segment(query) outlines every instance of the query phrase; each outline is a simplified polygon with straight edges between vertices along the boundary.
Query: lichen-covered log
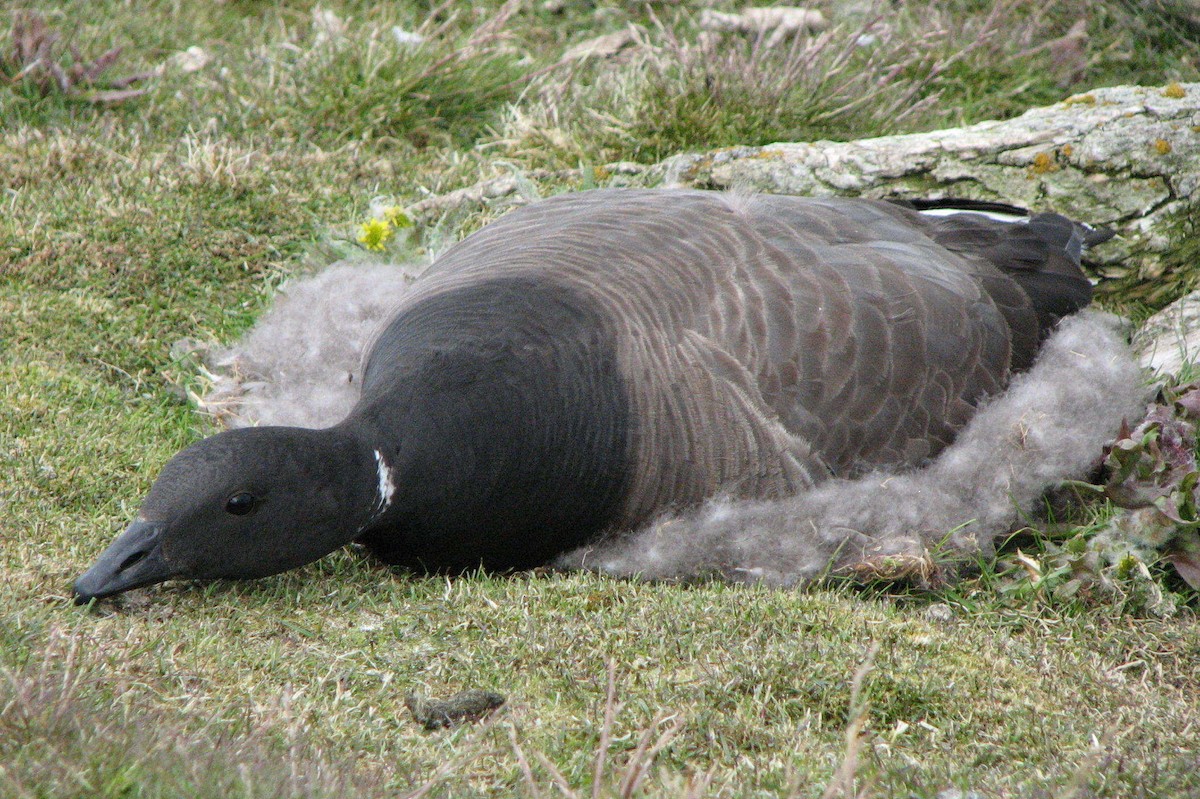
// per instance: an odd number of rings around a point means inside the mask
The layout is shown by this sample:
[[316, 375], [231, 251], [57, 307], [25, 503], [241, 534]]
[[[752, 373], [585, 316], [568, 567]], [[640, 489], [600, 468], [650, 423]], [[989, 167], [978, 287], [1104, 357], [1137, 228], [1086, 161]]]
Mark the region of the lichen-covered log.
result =
[[841, 195], [883, 198], [947, 196], [1005, 202], [1038, 210], [1054, 210], [1083, 221], [1115, 228], [1120, 235], [1089, 252], [1103, 279], [1101, 291], [1160, 307], [1190, 291], [1200, 269], [1200, 82], [1153, 87], [1125, 86], [1097, 89], [1004, 121], [988, 121], [965, 127], [844, 142], [781, 143], [679, 155], [651, 167], [623, 162], [593, 169], [585, 176], [576, 170], [494, 178], [452, 193], [423, 200], [407, 209], [413, 218], [428, 223], [448, 213], [486, 205], [496, 210], [536, 199], [532, 181], [582, 181], [617, 186], [669, 185], [807, 195]]
[[739, 147], [673, 157], [659, 166], [664, 183], [711, 188], [734, 188], [805, 195], [838, 194], [876, 197], [951, 196], [1000, 201], [1063, 214], [1116, 228], [1121, 235], [1090, 254], [1100, 263], [1102, 277], [1128, 277], [1144, 284], [1143, 297], [1151, 301], [1168, 298], [1185, 275], [1159, 280], [1196, 260], [1187, 245], [1194, 228], [1200, 184], [1200, 84], [1173, 84], [1163, 87], [1112, 87], [1070, 97], [1054, 106], [1032, 109], [1017, 118], [919, 134], [898, 135], [848, 142], [780, 143], [759, 147]]

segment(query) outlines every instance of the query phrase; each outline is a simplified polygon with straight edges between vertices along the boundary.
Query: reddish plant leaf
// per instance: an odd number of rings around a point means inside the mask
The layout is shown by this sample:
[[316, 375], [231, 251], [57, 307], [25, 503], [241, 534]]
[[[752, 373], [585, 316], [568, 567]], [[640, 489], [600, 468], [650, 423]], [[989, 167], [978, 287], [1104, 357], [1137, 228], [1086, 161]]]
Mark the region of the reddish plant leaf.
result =
[[123, 50], [119, 47], [110, 49], [93, 60], [86, 59], [74, 42], [65, 46], [70, 55], [70, 64], [66, 63], [54, 51], [61, 34], [49, 28], [43, 16], [36, 13], [20, 14], [12, 25], [12, 52], [0, 53], [0, 76], [7, 76], [11, 82], [23, 82], [33, 87], [43, 95], [48, 95], [56, 91], [91, 102], [114, 103], [125, 101], [145, 94], [146, 90], [129, 88], [132, 84], [153, 76], [156, 72], [141, 72], [111, 81], [101, 91], [84, 91], [81, 87], [90, 88], [99, 84], [101, 75], [116, 63]]
[[1200, 387], [1194, 387], [1175, 399], [1175, 404], [1183, 413], [1187, 417], [1194, 419], [1200, 419]]
[[1200, 591], [1200, 557], [1195, 553], [1179, 551], [1171, 553], [1168, 558], [1180, 576], [1195, 590]]

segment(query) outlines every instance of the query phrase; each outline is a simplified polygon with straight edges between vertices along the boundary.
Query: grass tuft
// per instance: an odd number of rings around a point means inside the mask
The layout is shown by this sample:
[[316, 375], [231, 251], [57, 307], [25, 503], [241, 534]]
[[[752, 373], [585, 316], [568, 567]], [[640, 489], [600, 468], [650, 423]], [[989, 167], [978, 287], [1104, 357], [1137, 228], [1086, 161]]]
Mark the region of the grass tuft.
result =
[[508, 2], [468, 33], [460, 34], [428, 17], [408, 39], [397, 33], [401, 26], [339, 18], [331, 11], [313, 11], [313, 24], [293, 30], [288, 40], [257, 47], [253, 63], [210, 77], [212, 88], [225, 96], [217, 118], [219, 124], [247, 131], [260, 130], [287, 141], [305, 141], [326, 148], [370, 140], [377, 147], [464, 146], [482, 136], [508, 102], [515, 100], [529, 70], [519, 63], [519, 54], [505, 44], [504, 28], [518, 4]]
[[344, 768], [332, 767], [299, 739], [282, 746], [256, 731], [248, 733], [231, 732], [216, 723], [202, 724], [114, 698], [138, 690], [135, 686], [113, 686], [111, 702], [100, 701], [86, 686], [104, 676], [81, 662], [79, 640], [52, 636], [41, 662], [0, 668], [0, 794], [15, 799], [38, 797], [111, 799], [133, 796], [148, 798], [186, 796], [202, 799], [235, 799], [257, 797], [300, 797], [311, 799], [382, 794], [371, 781]]

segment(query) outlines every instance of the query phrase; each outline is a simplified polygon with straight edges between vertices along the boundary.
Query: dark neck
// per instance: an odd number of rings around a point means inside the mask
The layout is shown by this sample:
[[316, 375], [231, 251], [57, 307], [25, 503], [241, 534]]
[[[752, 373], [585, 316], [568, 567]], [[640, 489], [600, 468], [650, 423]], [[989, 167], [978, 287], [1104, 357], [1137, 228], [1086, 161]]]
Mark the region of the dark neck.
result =
[[328, 443], [322, 450], [329, 454], [325, 466], [343, 475], [353, 475], [352, 479], [346, 480], [345, 509], [345, 525], [341, 533], [342, 541], [334, 546], [340, 546], [351, 542], [379, 516], [384, 504], [381, 498], [378, 462], [373, 447], [360, 436], [349, 431], [342, 425], [317, 432], [327, 436]]
[[425, 569], [456, 570], [484, 566], [498, 569], [531, 567], [581, 544], [609, 525], [627, 491], [630, 417], [612, 346], [597, 315], [576, 297], [556, 287], [516, 280], [479, 285], [429, 300], [410, 315], [402, 314], [376, 345], [364, 377], [364, 397], [347, 424], [375, 430], [370, 440], [379, 441], [397, 488], [393, 504], [362, 539], [387, 561]]
[[[289, 442], [296, 452], [315, 453], [304, 465], [305, 484], [313, 487], [308, 497], [306, 518], [296, 520], [297, 525], [307, 525], [304, 536], [290, 536], [276, 556], [282, 567], [273, 571], [280, 571], [310, 562], [354, 541], [378, 514], [378, 481], [376, 464], [372, 447], [360, 437], [340, 426], [318, 430], [286, 428], [291, 438]], [[296, 439], [312, 439], [296, 447]]]

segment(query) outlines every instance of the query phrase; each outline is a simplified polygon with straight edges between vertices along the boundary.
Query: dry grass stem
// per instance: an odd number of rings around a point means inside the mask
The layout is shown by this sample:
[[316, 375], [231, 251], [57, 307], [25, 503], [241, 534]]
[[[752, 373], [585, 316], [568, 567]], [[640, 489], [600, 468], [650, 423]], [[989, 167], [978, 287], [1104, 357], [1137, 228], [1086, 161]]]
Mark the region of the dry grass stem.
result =
[[603, 777], [607, 764], [608, 751], [611, 741], [612, 727], [620, 706], [616, 699], [616, 669], [615, 662], [610, 659], [606, 666], [607, 683], [603, 722], [601, 727], [599, 744], [596, 751], [593, 770], [592, 799], [599, 799], [604, 783]]
[[866, 678], [873, 668], [875, 659], [880, 647], [879, 642], [874, 642], [853, 675], [847, 723], [844, 735], [845, 749], [842, 761], [833, 779], [822, 794], [822, 799], [836, 799], [840, 796], [850, 799], [866, 794], [856, 794], [854, 783], [859, 764], [859, 756], [864, 739], [864, 729], [867, 722], [868, 704], [863, 694], [863, 685]]

